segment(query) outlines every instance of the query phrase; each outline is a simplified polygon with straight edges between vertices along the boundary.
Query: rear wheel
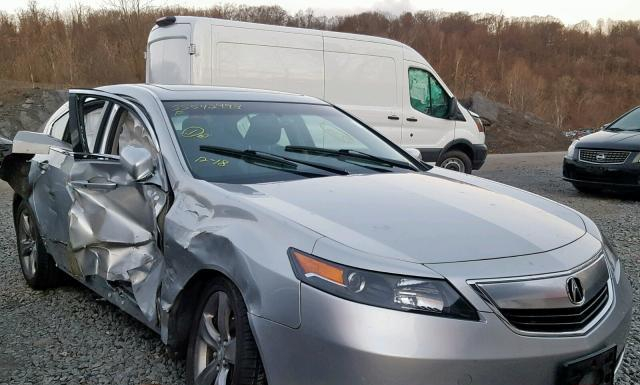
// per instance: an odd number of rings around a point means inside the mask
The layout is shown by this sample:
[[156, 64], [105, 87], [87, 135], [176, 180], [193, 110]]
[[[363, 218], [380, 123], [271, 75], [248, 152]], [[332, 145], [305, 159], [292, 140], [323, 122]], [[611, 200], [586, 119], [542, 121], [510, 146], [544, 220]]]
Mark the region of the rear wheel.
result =
[[195, 314], [190, 334], [187, 355], [187, 384], [195, 385], [265, 385], [266, 381], [263, 367], [259, 355], [258, 350], [249, 325], [246, 307], [238, 290], [230, 283], [226, 281], [212, 283], [205, 291]]
[[57, 286], [60, 282], [62, 277], [60, 270], [56, 267], [52, 257], [48, 255], [39, 234], [35, 218], [27, 203], [23, 200], [18, 206], [16, 213], [15, 222], [17, 241], [18, 256], [23, 275], [26, 281], [31, 288], [40, 290]]
[[440, 167], [451, 170], [465, 173], [470, 174], [472, 170], [472, 164], [471, 160], [467, 154], [461, 151], [456, 150], [452, 150], [446, 152], [441, 158], [439, 165]]

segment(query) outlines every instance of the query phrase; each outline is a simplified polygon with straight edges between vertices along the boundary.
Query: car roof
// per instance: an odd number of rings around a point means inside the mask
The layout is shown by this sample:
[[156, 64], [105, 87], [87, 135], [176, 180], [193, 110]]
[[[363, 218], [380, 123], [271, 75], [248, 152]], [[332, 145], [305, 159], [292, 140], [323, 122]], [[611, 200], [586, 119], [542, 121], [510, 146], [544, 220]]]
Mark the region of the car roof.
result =
[[328, 103], [314, 97], [297, 94], [276, 91], [244, 88], [212, 86], [188, 85], [171, 85], [149, 84], [124, 84], [120, 85], [110, 85], [97, 88], [98, 90], [120, 94], [127, 94], [144, 89], [154, 94], [162, 101], [198, 100], [245, 101], [281, 102], [315, 104], [321, 104], [328, 105]]

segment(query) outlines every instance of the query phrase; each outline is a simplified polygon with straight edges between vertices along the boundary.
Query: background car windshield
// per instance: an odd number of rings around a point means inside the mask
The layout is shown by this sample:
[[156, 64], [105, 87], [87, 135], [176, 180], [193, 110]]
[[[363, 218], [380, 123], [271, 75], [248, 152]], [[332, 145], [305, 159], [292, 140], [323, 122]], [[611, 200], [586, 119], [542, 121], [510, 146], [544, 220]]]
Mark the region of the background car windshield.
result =
[[[195, 177], [204, 180], [226, 183], [256, 183], [341, 174], [360, 174], [386, 172], [409, 172], [415, 169], [407, 158], [359, 123], [331, 106], [306, 104], [267, 102], [202, 101], [171, 101], [164, 104], [186, 161]], [[221, 148], [252, 152], [246, 155], [215, 152]], [[272, 162], [255, 158], [254, 154], [279, 157]], [[202, 146], [212, 146], [217, 149], [206, 151]], [[362, 154], [371, 155], [381, 159], [376, 160]], [[345, 154], [345, 150], [351, 150], [353, 156]], [[290, 159], [288, 165], [283, 157]], [[312, 151], [315, 149], [329, 151]]]
[[636, 109], [630, 112], [611, 125], [607, 129], [611, 130], [640, 131], [640, 108], [636, 108]]

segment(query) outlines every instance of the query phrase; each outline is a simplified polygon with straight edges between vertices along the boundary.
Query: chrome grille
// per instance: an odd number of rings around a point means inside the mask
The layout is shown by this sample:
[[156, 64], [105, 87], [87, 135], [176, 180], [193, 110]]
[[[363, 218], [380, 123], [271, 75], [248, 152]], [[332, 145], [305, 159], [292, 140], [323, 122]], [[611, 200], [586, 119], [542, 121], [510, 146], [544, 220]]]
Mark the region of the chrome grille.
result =
[[567, 335], [583, 335], [604, 317], [613, 302], [613, 296], [609, 270], [604, 253], [600, 251], [592, 259], [573, 269], [562, 272], [498, 279], [472, 280], [468, 281], [488, 303], [503, 321], [513, 330], [528, 335], [560, 334]]
[[525, 331], [536, 332], [543, 332], [552, 333], [578, 331], [585, 327], [605, 308], [609, 298], [608, 285], [605, 284], [597, 293], [595, 296], [581, 306], [568, 308], [544, 309], [499, 309], [508, 322], [518, 329]]
[[583, 149], [579, 149], [579, 160], [585, 162], [601, 164], [620, 164], [625, 162], [628, 157], [630, 153], [629, 151], [617, 151], [599, 150]]

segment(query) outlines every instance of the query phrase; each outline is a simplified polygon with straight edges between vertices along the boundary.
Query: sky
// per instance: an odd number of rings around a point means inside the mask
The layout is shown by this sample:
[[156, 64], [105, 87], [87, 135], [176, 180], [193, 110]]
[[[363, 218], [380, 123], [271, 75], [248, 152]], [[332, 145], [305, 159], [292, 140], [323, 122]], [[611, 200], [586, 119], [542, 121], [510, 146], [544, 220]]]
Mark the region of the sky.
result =
[[[208, 0], [149, 0], [154, 5], [173, 5], [178, 4], [186, 6], [204, 7], [216, 4], [233, 3], [251, 5], [279, 5], [291, 13], [301, 10], [312, 9], [316, 15], [332, 16], [374, 10], [398, 14], [405, 11], [438, 10], [450, 12], [465, 11], [469, 13], [487, 13], [502, 14], [509, 17], [528, 16], [553, 16], [570, 25], [586, 20], [594, 24], [600, 19], [624, 20], [635, 19], [640, 19], [640, 0], [610, 0], [606, 1], [584, 0], [460, 0], [444, 2], [440, 2], [421, 0], [374, 0], [369, 2], [353, 0], [249, 0], [222, 1]], [[63, 10], [77, 3], [88, 3], [81, 0], [38, 0], [38, 4], [45, 7], [57, 7]], [[28, 0], [0, 0], [0, 10], [11, 12], [26, 7]], [[104, 4], [105, 0], [93, 0], [94, 7]]]

